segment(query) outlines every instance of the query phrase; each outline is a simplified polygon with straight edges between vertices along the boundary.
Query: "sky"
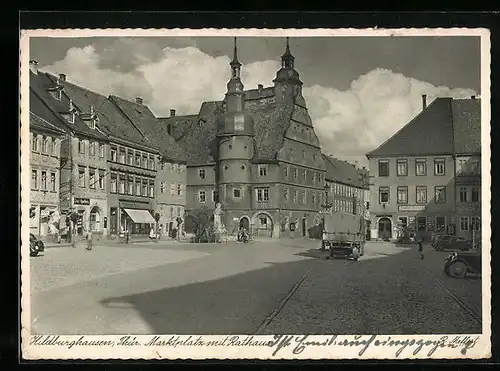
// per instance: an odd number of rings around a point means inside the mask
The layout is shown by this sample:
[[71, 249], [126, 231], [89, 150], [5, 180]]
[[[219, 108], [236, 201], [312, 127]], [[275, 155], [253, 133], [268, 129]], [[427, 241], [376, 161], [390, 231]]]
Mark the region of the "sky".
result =
[[[290, 38], [290, 47], [295, 59], [295, 66], [303, 83], [303, 93], [324, 153], [362, 165], [367, 165], [365, 154], [380, 145], [422, 110], [422, 94], [426, 94], [428, 103], [440, 95], [458, 98], [480, 95], [480, 37], [298, 37]], [[65, 72], [68, 81], [106, 95], [117, 95], [130, 100], [141, 97], [157, 116], [168, 116], [170, 109], [176, 109], [178, 115], [198, 113], [202, 102], [223, 99], [230, 74], [229, 64], [233, 48], [233, 37], [158, 37], [136, 38], [103, 37], [89, 38], [52, 38], [32, 37], [30, 41], [30, 58], [38, 61], [41, 70], [57, 74]], [[242, 81], [246, 89], [257, 88], [258, 83], [270, 87], [280, 65], [280, 58], [284, 51], [285, 39], [274, 37], [238, 37], [238, 56], [242, 65]]]

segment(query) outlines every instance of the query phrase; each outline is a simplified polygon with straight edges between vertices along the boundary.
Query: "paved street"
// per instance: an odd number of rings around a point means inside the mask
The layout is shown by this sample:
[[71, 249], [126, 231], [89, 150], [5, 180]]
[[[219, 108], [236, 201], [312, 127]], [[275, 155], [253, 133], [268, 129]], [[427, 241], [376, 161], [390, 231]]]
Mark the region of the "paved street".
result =
[[[480, 325], [473, 314], [481, 311], [481, 279], [458, 280], [444, 277], [440, 271], [446, 254], [428, 250], [425, 260], [421, 261], [415, 249], [380, 243], [367, 244], [365, 255], [357, 262], [324, 259], [325, 253], [317, 250], [318, 242], [304, 239], [284, 239], [253, 242], [249, 244], [207, 244], [145, 243], [97, 247], [92, 251], [72, 247], [48, 248], [44, 255], [30, 259], [31, 267], [32, 333], [99, 334], [201, 333], [205, 334], [332, 333], [340, 334], [357, 333], [451, 333], [480, 332]], [[457, 302], [472, 312], [467, 313]]]

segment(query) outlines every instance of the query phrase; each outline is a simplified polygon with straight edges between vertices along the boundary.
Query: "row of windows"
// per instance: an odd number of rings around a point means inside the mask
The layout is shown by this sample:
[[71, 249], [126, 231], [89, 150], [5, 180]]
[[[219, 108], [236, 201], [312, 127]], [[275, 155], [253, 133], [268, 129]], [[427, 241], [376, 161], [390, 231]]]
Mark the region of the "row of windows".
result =
[[56, 172], [49, 172], [41, 170], [32, 170], [31, 185], [31, 190], [38, 190], [45, 191], [56, 192]]
[[155, 170], [155, 161], [153, 155], [134, 150], [121, 147], [112, 146], [110, 150], [110, 161], [112, 162], [130, 165], [131, 166], [141, 167], [147, 169]]
[[[106, 172], [103, 170], [92, 168], [88, 168], [88, 188], [93, 189], [105, 190], [105, 182]], [[87, 188], [87, 168], [79, 165], [78, 172], [78, 184], [80, 188]]]
[[116, 193], [132, 195], [145, 197], [149, 197], [153, 198], [155, 194], [154, 188], [155, 188], [154, 180], [150, 178], [144, 178], [136, 176], [121, 174], [111, 173], [111, 193]]
[[[305, 190], [301, 190], [293, 189], [290, 193], [288, 188], [284, 188], [283, 197], [284, 195], [284, 201], [287, 202], [291, 199], [293, 203], [297, 203], [306, 204], [308, 203], [307, 197], [309, 193]], [[319, 207], [322, 201], [321, 198], [321, 193], [315, 192], [311, 192], [311, 204]]]
[[[305, 182], [309, 177], [314, 185], [315, 183], [321, 184], [323, 180], [322, 174], [323, 173], [312, 170], [300, 169], [300, 180], [304, 180]], [[299, 175], [299, 169], [295, 167], [291, 166], [291, 175], [294, 181], [299, 179], [298, 173]], [[284, 169], [284, 175], [285, 179], [289, 179], [290, 172], [289, 171], [289, 166], [285, 165], [283, 169]]]
[[33, 136], [31, 139], [31, 148], [32, 152], [45, 154], [55, 156], [57, 156], [57, 151], [58, 139], [49, 136], [37, 135], [33, 134]]
[[[170, 172], [170, 171], [178, 173], [185, 172], [186, 168], [186, 166], [181, 164], [165, 162], [166, 161], [162, 161], [160, 164], [160, 169], [162, 170], [166, 170]], [[204, 168], [199, 170], [203, 170], [204, 172]]]
[[[181, 196], [183, 192], [183, 185], [179, 183], [170, 182], [170, 195], [174, 196], [175, 195]], [[163, 182], [163, 180], [160, 184], [160, 193], [162, 193], [162, 194], [166, 192], [167, 184], [167, 182]]]
[[[459, 191], [458, 200], [461, 202], [479, 202], [480, 198], [480, 191], [479, 187], [471, 187], [470, 192], [467, 187], [460, 187]], [[415, 186], [416, 196], [415, 202], [418, 204], [425, 204], [428, 202], [427, 195], [427, 186]], [[446, 203], [446, 186], [434, 186], [434, 203]], [[399, 186], [397, 189], [397, 204], [408, 204], [408, 186]], [[379, 203], [390, 203], [390, 187], [379, 187]]]
[[[413, 228], [420, 232], [428, 231], [443, 232], [446, 230], [446, 220], [444, 216], [437, 216], [433, 217], [429, 216], [419, 216], [415, 218], [401, 217], [398, 218], [399, 225], [403, 228], [410, 226], [413, 230]], [[461, 216], [459, 220], [459, 227], [462, 232], [467, 231], [481, 231], [481, 221], [479, 216]]]
[[359, 199], [362, 198], [363, 193], [362, 189], [357, 188], [342, 184], [335, 183], [330, 185], [330, 192], [336, 195], [346, 197], [355, 197]]
[[466, 216], [462, 216], [461, 215], [459, 224], [460, 226], [460, 230], [463, 231], [479, 231], [481, 230], [481, 226], [480, 217], [478, 216], [472, 216], [470, 217]]
[[[288, 152], [289, 156], [289, 158], [292, 158], [294, 153], [294, 149], [293, 148], [289, 148]], [[301, 150], [300, 152], [301, 154], [301, 158], [304, 159], [306, 158], [306, 152], [305, 150]], [[313, 154], [312, 156], [312, 160], [315, 161], [316, 161], [317, 157], [316, 154]], [[303, 128], [302, 130], [304, 130]]]
[[480, 190], [479, 186], [467, 187], [464, 186], [459, 188], [459, 192], [458, 199], [459, 202], [479, 202], [480, 200]]
[[414, 229], [421, 232], [427, 231], [444, 232], [446, 228], [446, 220], [444, 216], [437, 216], [433, 217], [431, 216], [425, 217], [427, 216], [410, 217], [400, 216], [398, 219], [398, 224], [403, 230], [410, 226], [410, 229]]
[[[427, 168], [427, 159], [417, 158], [415, 161], [415, 167], [414, 171], [416, 176], [426, 176], [428, 171]], [[396, 176], [408, 176], [408, 159], [396, 159]], [[434, 158], [434, 175], [439, 176], [444, 176], [446, 173], [445, 158]], [[386, 177], [390, 176], [390, 160], [379, 160], [378, 165], [378, 177]]]
[[[89, 146], [88, 144], [89, 149], [88, 151], [90, 156], [95, 156], [98, 154], [99, 158], [104, 158], [105, 156], [105, 146], [103, 143], [95, 142], [89, 142]], [[86, 154], [87, 140], [78, 140], [78, 152], [81, 154]]]

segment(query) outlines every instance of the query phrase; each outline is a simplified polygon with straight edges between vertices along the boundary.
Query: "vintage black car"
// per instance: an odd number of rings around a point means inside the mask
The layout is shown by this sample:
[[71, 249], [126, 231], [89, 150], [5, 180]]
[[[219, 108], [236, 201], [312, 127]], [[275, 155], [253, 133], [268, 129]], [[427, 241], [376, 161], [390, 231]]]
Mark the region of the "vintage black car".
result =
[[431, 246], [435, 248], [438, 244], [438, 243], [442, 242], [447, 243], [450, 239], [454, 237], [453, 235], [441, 234], [437, 234], [439, 235], [434, 235], [431, 240]]
[[30, 256], [37, 256], [40, 252], [44, 252], [44, 246], [43, 242], [37, 239], [34, 235], [30, 233]]
[[444, 269], [445, 274], [451, 277], [456, 278], [464, 278], [468, 275], [481, 275], [482, 262], [481, 259], [481, 253], [477, 251], [472, 252], [462, 253], [455, 252], [447, 257], [445, 260]]
[[472, 249], [472, 243], [468, 240], [464, 238], [455, 236], [451, 236], [448, 238], [444, 238], [436, 240], [434, 248], [438, 251], [451, 250], [456, 250], [467, 251]]

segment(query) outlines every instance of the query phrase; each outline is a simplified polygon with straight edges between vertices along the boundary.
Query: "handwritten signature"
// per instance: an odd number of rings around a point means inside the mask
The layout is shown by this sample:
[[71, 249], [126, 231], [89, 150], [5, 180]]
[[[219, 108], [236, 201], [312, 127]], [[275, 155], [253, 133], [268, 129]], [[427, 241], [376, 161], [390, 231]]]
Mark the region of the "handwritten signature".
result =
[[436, 340], [431, 340], [422, 338], [418, 339], [394, 339], [390, 336], [382, 336], [378, 335], [341, 337], [337, 335], [326, 336], [322, 341], [315, 340], [311, 340], [309, 335], [275, 335], [273, 341], [268, 345], [274, 349], [272, 355], [275, 356], [283, 349], [292, 347], [292, 353], [296, 355], [300, 354], [308, 348], [317, 347], [351, 347], [360, 348], [358, 355], [361, 356], [370, 348], [377, 347], [392, 348], [396, 348], [395, 356], [399, 357], [406, 348], [413, 348], [413, 356], [419, 354], [424, 348], [429, 349], [426, 356], [431, 356], [439, 349], [445, 348], [460, 349], [461, 354], [466, 355], [468, 350], [473, 348], [479, 339], [479, 337], [463, 336], [457, 336], [450, 338], [447, 336], [443, 336]]

